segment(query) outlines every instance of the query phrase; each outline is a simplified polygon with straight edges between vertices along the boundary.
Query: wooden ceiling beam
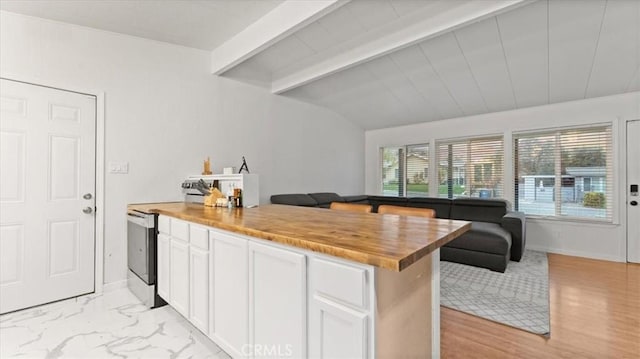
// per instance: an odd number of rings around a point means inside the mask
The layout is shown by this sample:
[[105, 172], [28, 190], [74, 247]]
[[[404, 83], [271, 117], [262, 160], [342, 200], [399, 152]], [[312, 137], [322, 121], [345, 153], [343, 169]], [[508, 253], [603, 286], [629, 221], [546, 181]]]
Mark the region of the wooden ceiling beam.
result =
[[275, 74], [272, 84], [272, 93], [279, 94], [385, 55], [393, 52], [465, 26], [533, 2], [532, 0], [487, 0], [485, 1], [471, 1], [464, 3], [443, 2], [443, 6], [451, 6], [445, 11], [441, 11], [434, 15], [429, 13], [432, 9], [428, 8], [423, 12], [410, 15], [410, 19], [401, 18], [396, 22], [377, 31], [366, 34], [366, 38], [358, 39], [359, 43], [345, 50], [329, 55], [321, 53], [309, 60], [303, 65], [292, 71], [285, 69], [285, 73]]
[[306, 1], [287, 0], [211, 52], [212, 73], [218, 75], [234, 67], [309, 24], [344, 5], [350, 0], [324, 0]]

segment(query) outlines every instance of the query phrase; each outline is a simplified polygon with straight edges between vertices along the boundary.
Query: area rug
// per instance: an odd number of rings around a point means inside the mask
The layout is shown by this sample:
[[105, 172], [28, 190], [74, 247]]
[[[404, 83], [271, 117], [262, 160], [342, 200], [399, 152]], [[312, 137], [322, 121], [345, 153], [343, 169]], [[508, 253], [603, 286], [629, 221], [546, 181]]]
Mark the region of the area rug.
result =
[[441, 273], [441, 305], [537, 334], [546, 335], [550, 334], [548, 268], [547, 253], [527, 250], [520, 262], [510, 261], [504, 274], [486, 269], [451, 262], [441, 261], [440, 265]]

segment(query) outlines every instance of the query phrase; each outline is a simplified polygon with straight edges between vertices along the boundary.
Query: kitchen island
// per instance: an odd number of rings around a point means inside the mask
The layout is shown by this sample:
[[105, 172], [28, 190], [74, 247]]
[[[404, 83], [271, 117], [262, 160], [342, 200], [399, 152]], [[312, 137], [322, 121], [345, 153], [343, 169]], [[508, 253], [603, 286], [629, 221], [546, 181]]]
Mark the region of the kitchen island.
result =
[[469, 229], [470, 222], [379, 214], [339, 212], [324, 209], [274, 205], [233, 209], [205, 207], [199, 204], [178, 202], [132, 205], [128, 209], [158, 214], [158, 294], [233, 357], [262, 357], [266, 356], [327, 358], [342, 357], [376, 358], [397, 357], [430, 357], [439, 355], [439, 248]]

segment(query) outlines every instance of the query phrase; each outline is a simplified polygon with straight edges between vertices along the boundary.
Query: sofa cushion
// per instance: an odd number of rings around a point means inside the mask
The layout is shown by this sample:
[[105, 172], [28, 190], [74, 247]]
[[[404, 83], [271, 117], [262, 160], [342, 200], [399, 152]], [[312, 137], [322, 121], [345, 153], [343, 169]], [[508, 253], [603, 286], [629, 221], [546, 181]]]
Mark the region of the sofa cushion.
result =
[[445, 246], [441, 248], [440, 255], [440, 260], [464, 264], [488, 269], [490, 270], [504, 273], [509, 262], [508, 255], [502, 254], [488, 253], [468, 250], [459, 248], [454, 248]]
[[332, 192], [323, 192], [321, 193], [309, 193], [308, 195], [314, 199], [318, 204], [318, 206], [324, 208], [328, 208], [332, 202], [344, 202], [343, 198], [337, 194]]
[[446, 219], [450, 218], [450, 213], [452, 202], [452, 200], [446, 198], [420, 197], [413, 197], [408, 199], [408, 207], [429, 208], [436, 210], [436, 218], [442, 218]]
[[451, 219], [457, 219], [471, 221], [491, 222], [492, 223], [500, 224], [503, 216], [507, 213], [508, 207], [508, 202], [504, 200], [494, 199], [457, 198], [452, 200], [453, 204], [451, 208]]
[[312, 197], [306, 194], [280, 194], [276, 195], [272, 195], [270, 198], [272, 204], [279, 204], [300, 206], [315, 207], [319, 204], [312, 198]]
[[378, 206], [383, 205], [407, 206], [407, 197], [379, 196], [369, 196], [369, 201], [372, 206], [372, 211], [377, 213]]
[[512, 241], [510, 233], [497, 224], [484, 222], [471, 222], [471, 229], [461, 236], [445, 245], [449, 247], [481, 252], [499, 254], [503, 255], [510, 252], [511, 243]]

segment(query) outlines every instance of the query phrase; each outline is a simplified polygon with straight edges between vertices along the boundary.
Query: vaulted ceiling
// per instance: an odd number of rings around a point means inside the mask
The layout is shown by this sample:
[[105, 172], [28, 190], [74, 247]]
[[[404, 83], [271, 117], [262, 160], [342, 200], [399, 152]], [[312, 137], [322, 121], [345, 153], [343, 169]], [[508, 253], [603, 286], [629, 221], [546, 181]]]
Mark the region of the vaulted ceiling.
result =
[[[368, 129], [388, 127], [534, 106], [636, 91], [640, 90], [640, 0], [583, 1], [553, 0], [522, 3], [491, 16], [457, 26], [420, 42], [369, 58], [365, 61], [281, 92], [282, 94], [330, 108]], [[378, 1], [374, 7], [367, 2], [352, 1], [223, 74], [273, 88], [280, 80], [335, 55], [322, 56], [336, 48], [346, 51], [369, 33], [394, 22], [414, 23], [407, 16], [427, 14], [432, 20], [439, 14], [447, 15], [463, 6], [464, 2], [443, 3], [432, 1], [413, 3], [399, 11], [394, 1]]]
[[95, 28], [209, 51], [215, 48], [281, 4], [285, 0], [106, 0], [0, 0], [0, 9], [7, 11]]
[[640, 90], [640, 0], [483, 0], [324, 0], [306, 1], [294, 0], [138, 1], [122, 2], [109, 0], [101, 3], [55, 0], [47, 2], [2, 0], [2, 9], [130, 34], [212, 51], [212, 73], [261, 86], [274, 93], [323, 106], [343, 115], [365, 129], [382, 128], [610, 95]]

